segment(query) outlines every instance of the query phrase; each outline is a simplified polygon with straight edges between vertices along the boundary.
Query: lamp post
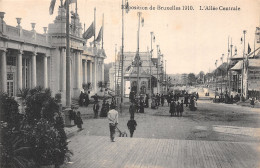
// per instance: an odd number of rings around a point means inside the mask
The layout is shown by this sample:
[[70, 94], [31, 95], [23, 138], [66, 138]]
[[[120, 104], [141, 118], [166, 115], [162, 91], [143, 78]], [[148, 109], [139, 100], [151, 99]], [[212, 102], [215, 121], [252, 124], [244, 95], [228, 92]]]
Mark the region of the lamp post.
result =
[[150, 95], [152, 95], [152, 77], [151, 64], [153, 52], [152, 45], [153, 40], [154, 36], [154, 33], [152, 32], [150, 32], [151, 36], [151, 56], [149, 64], [150, 68]]
[[244, 37], [244, 41], [243, 54], [243, 64], [242, 69], [242, 73], [241, 77], [242, 75], [241, 84], [241, 99], [240, 99], [241, 101], [244, 95], [244, 91], [243, 86], [244, 88], [243, 84], [244, 78], [244, 73], [245, 69], [244, 71], [245, 66], [244, 66], [245, 52], [245, 38], [246, 30], [243, 30]]
[[165, 60], [165, 84], [166, 94], [167, 92], [167, 81], [166, 68], [166, 61], [168, 60]]
[[[221, 79], [222, 77], [221, 84], [221, 101], [223, 97], [222, 87], [223, 77], [223, 72], [221, 68]], [[223, 67], [223, 60], [224, 54], [222, 54], [221, 59], [220, 57], [222, 64]]]
[[116, 60], [117, 62], [116, 58], [117, 48], [117, 44], [115, 44], [115, 58], [114, 71], [115, 75], [114, 73], [115, 80], [114, 78], [115, 82], [114, 84], [115, 86], [114, 85], [115, 92], [115, 96], [116, 94], [117, 87], [116, 76]]
[[218, 60], [216, 60], [215, 64], [216, 68], [215, 73], [215, 97], [216, 99], [217, 92], [216, 94], [217, 90], [217, 64]]
[[[139, 43], [140, 39], [139, 41], [140, 35], [140, 27], [141, 17], [142, 13], [140, 12], [137, 13], [138, 17], [138, 30], [137, 34], [138, 32], [137, 37], [137, 52], [136, 56], [137, 62], [137, 96], [139, 96], [140, 90], [139, 81], [139, 77], [140, 73], [139, 75], [140, 71], [139, 73], [140, 69], [140, 62], [139, 47]], [[142, 19], [142, 27], [143, 25], [143, 17]]]
[[[122, 0], [122, 8], [121, 6], [122, 10], [122, 39], [121, 54], [121, 102], [122, 104], [123, 103], [123, 99], [124, 95], [123, 97], [124, 93], [123, 95], [124, 87], [124, 82], [123, 84], [124, 80], [123, 81], [124, 73], [124, 69], [123, 71], [124, 67], [124, 0]], [[121, 105], [121, 104], [120, 105], [120, 109], [122, 112]]]
[[69, 22], [69, 3], [66, 3], [66, 10], [67, 8], [66, 13], [66, 106], [68, 106], [68, 108], [71, 104], [71, 69], [70, 64], [71, 66], [70, 61], [70, 40], [69, 33], [70, 29]]
[[[232, 79], [232, 75], [231, 70], [229, 73], [229, 69], [228, 69], [229, 75], [229, 96], [231, 96], [231, 89]], [[230, 59], [229, 64], [230, 64], [228, 68], [229, 68], [231, 67], [231, 63], [232, 53], [233, 44], [232, 46], [232, 37], [231, 39], [230, 52]]]
[[159, 45], [157, 45], [157, 61], [156, 65], [157, 71], [157, 83], [156, 81], [157, 87], [157, 93], [159, 93], [159, 84], [158, 75], [159, 61], [159, 53], [160, 55], [159, 50]]

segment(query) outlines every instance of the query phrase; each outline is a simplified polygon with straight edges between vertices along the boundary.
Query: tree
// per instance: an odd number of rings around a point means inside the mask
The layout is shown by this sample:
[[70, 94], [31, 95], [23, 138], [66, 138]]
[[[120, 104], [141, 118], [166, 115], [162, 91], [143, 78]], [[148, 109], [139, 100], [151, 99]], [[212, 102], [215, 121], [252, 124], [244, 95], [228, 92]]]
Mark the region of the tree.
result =
[[200, 71], [199, 74], [199, 78], [202, 79], [204, 78], [202, 77], [206, 74], [202, 71]]
[[188, 76], [188, 84], [192, 86], [192, 83], [196, 82], [196, 78], [194, 73], [189, 73]]

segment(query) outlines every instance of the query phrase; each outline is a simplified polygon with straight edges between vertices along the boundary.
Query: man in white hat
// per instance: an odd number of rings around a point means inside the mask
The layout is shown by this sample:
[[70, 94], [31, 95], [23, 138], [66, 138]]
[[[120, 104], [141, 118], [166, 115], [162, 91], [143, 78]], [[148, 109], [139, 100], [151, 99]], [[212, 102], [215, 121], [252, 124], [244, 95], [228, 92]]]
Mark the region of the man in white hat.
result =
[[108, 113], [109, 126], [110, 130], [110, 136], [111, 142], [115, 142], [114, 137], [115, 139], [115, 130], [118, 123], [118, 112], [115, 110], [116, 106], [111, 106], [111, 109]]

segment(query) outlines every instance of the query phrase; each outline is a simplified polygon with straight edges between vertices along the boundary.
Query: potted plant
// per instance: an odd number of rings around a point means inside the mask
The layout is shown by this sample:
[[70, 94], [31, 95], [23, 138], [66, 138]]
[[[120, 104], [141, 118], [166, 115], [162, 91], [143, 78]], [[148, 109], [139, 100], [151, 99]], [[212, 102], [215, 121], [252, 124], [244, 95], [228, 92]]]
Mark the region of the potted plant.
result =
[[103, 92], [103, 81], [99, 81], [98, 84], [99, 89], [100, 87], [100, 92]]

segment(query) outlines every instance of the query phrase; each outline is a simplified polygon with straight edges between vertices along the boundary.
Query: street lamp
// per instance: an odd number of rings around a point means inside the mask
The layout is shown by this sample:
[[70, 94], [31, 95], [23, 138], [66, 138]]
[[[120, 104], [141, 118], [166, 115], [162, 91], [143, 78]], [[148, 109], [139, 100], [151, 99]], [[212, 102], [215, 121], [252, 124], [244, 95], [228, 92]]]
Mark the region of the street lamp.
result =
[[[223, 75], [222, 68], [221, 70], [221, 79], [222, 77], [221, 84], [221, 100], [222, 102], [223, 94], [222, 89]], [[221, 59], [220, 57], [222, 64], [223, 67], [223, 62], [224, 54], [222, 54]]]
[[150, 32], [151, 36], [151, 56], [149, 64], [150, 66], [150, 95], [152, 95], [152, 77], [151, 64], [153, 52], [152, 45], [153, 47], [152, 43], [155, 42], [155, 37], [153, 32]]
[[115, 58], [114, 71], [115, 75], [114, 73], [114, 79], [115, 77], [114, 81], [115, 83], [114, 84], [115, 94], [116, 96], [116, 90], [117, 88], [116, 83], [117, 85], [116, 74], [116, 64], [117, 58], [116, 60], [117, 48], [117, 44], [115, 44]]
[[244, 65], [245, 51], [245, 38], [246, 30], [243, 30], [244, 37], [244, 41], [243, 54], [243, 64], [242, 69], [242, 73], [241, 77], [242, 75], [241, 84], [241, 99], [239, 100], [242, 100], [244, 93], [244, 88], [243, 90], [244, 85], [243, 87], [244, 75], [244, 70], [245, 66]]
[[142, 27], [144, 23], [144, 21], [143, 17], [141, 21], [141, 17], [142, 13], [140, 12], [137, 13], [138, 17], [138, 30], [137, 34], [138, 32], [137, 37], [137, 52], [136, 56], [137, 64], [137, 96], [139, 96], [140, 89], [139, 86], [139, 76], [140, 62], [139, 47], [140, 30], [140, 22], [142, 22]]
[[[127, 14], [129, 10], [129, 5], [127, 0], [125, 3], [125, 7], [124, 4], [124, 0], [122, 0], [122, 8], [121, 6], [122, 10], [122, 39], [121, 54], [121, 89], [120, 87], [121, 91], [121, 99], [120, 108], [120, 112], [122, 112], [122, 106], [124, 94], [124, 10], [125, 10]], [[118, 70], [120, 66], [120, 62], [118, 68]]]
[[[215, 64], [216, 68], [215, 73], [215, 98], [216, 98], [217, 92], [216, 94], [217, 90], [217, 66], [218, 60], [216, 60]], [[216, 100], [216, 99], [215, 99], [215, 100]]]

